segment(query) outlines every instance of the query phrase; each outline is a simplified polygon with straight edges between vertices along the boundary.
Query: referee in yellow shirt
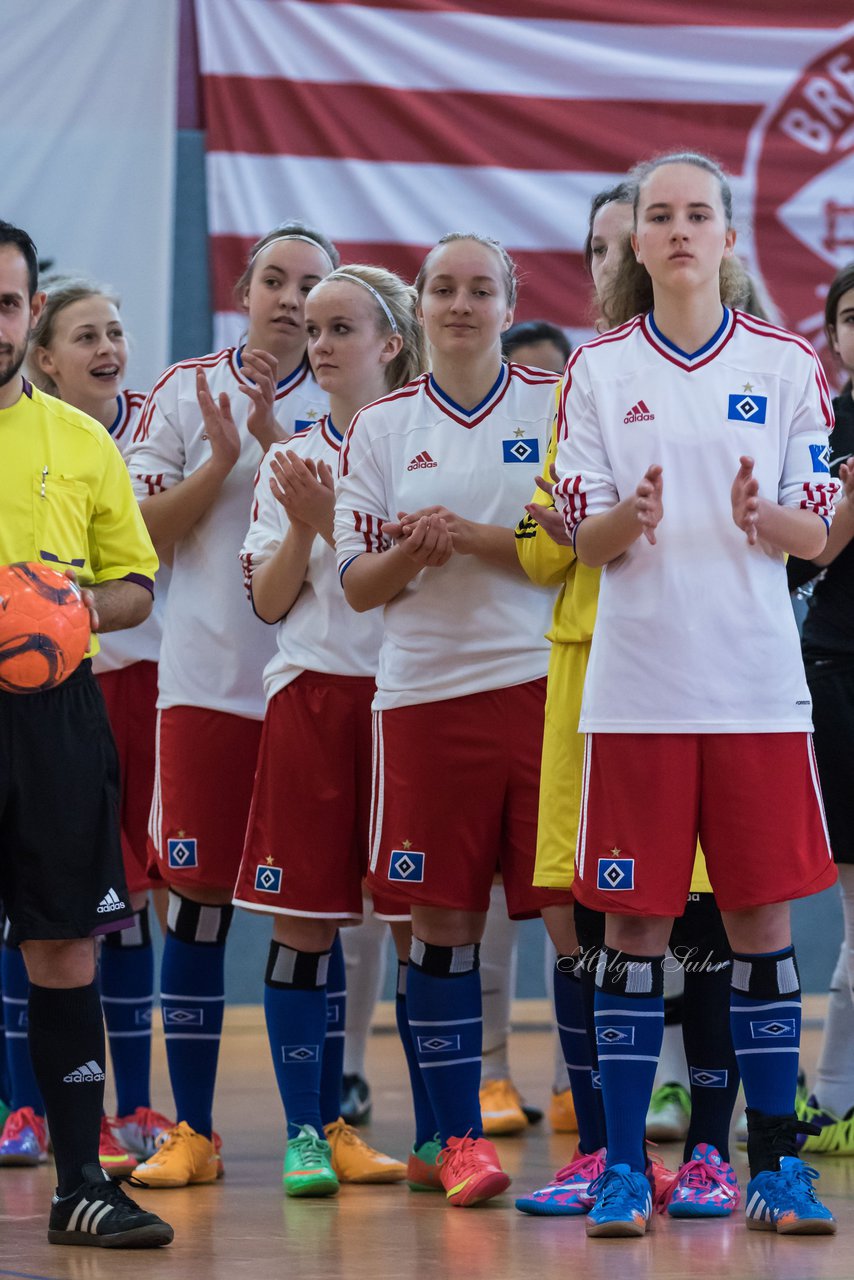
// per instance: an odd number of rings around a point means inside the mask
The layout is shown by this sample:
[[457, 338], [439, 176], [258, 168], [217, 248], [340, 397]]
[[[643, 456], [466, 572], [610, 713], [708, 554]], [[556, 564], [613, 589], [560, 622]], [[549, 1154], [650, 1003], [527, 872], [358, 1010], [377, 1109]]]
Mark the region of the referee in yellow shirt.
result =
[[[52, 1243], [117, 1247], [151, 1247], [171, 1242], [173, 1228], [138, 1207], [100, 1169], [98, 1153], [104, 1090], [105, 1041], [100, 1001], [95, 981], [95, 934], [129, 923], [132, 912], [125, 883], [120, 842], [118, 764], [104, 704], [87, 658], [68, 680], [53, 690], [25, 695], [0, 692], [0, 890], [10, 924], [11, 942], [21, 946], [31, 984], [28, 1013], [29, 1045], [34, 1070], [43, 1098], [57, 1166], [57, 1193], [52, 1202], [48, 1238]], [[34, 389], [21, 375], [30, 331], [45, 301], [37, 286], [38, 258], [27, 232], [0, 220], [0, 563], [37, 560], [61, 571], [73, 570], [84, 590], [94, 633], [136, 626], [150, 613], [157, 559], [138, 509], [122, 458], [104, 428], [84, 414]]]

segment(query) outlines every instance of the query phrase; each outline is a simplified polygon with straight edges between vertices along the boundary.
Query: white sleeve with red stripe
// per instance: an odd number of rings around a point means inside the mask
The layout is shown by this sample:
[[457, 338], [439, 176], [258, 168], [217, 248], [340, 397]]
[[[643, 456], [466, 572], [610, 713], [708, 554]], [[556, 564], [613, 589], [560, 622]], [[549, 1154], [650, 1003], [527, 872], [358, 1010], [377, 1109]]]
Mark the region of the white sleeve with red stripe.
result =
[[383, 523], [396, 519], [396, 513], [389, 512], [386, 488], [383, 476], [384, 468], [379, 464], [375, 453], [378, 443], [371, 430], [373, 416], [381, 413], [380, 405], [356, 415], [346, 435], [341, 449], [339, 475], [337, 483], [334, 533], [339, 576], [343, 575], [350, 563], [360, 554], [381, 552], [388, 549], [390, 542], [383, 534]]
[[162, 377], [145, 401], [134, 431], [133, 443], [127, 452], [126, 459], [137, 498], [141, 501], [173, 486], [183, 480], [186, 459], [184, 438], [180, 423], [179, 408], [180, 366], [175, 366]]
[[271, 450], [263, 461], [256, 476], [251, 513], [251, 521], [240, 552], [240, 558], [243, 569], [244, 586], [251, 599], [251, 580], [255, 569], [269, 559], [281, 543], [286, 535], [289, 523], [284, 508], [274, 497], [270, 487], [270, 480], [272, 475]]
[[619, 495], [600, 427], [597, 410], [588, 379], [582, 350], [578, 349], [568, 365], [560, 395], [557, 426], [558, 444], [556, 463], [558, 479], [554, 492], [555, 505], [563, 516], [567, 530], [573, 538], [580, 523], [586, 516], [606, 512], [618, 503]]
[[833, 517], [834, 501], [841, 488], [840, 483], [831, 476], [829, 466], [829, 434], [834, 424], [830, 394], [821, 365], [814, 353], [804, 359], [807, 366], [804, 388], [792, 419], [785, 451], [777, 499], [781, 505], [811, 511], [823, 518], [828, 525]]

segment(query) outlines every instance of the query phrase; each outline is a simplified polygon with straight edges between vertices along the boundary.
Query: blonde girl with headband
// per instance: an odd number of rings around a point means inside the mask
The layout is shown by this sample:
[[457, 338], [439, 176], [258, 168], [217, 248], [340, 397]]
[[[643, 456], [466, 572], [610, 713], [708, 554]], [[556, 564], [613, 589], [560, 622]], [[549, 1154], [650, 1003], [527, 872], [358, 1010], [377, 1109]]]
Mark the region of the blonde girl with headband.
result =
[[382, 611], [383, 628], [374, 711], [375, 760], [368, 887], [412, 910], [413, 932], [409, 963], [401, 965], [399, 989], [406, 1006], [410, 1071], [424, 1086], [423, 1098], [415, 1092], [416, 1139], [410, 1183], [436, 1187], [456, 1206], [476, 1205], [500, 1193], [510, 1183], [492, 1143], [483, 1136], [479, 1097], [482, 1037], [478, 952], [496, 870], [501, 870], [510, 915], [534, 917], [551, 894], [531, 889], [547, 650], [548, 594], [525, 581], [516, 556], [513, 527], [549, 440], [558, 374], [501, 361], [501, 335], [512, 323], [517, 288], [514, 262], [496, 241], [474, 234], [449, 234], [430, 251], [417, 276], [418, 312], [432, 356], [432, 371], [356, 414], [341, 450], [335, 531], [338, 561], [346, 597], [358, 614]]
[[300, 222], [290, 222], [274, 229], [254, 246], [236, 291], [248, 318], [246, 344], [176, 364], [159, 379], [142, 410], [127, 461], [144, 517], [161, 556], [173, 556], [172, 583], [165, 613], [159, 677], [156, 778], [149, 830], [160, 873], [169, 886], [168, 927], [161, 978], [161, 1001], [167, 1052], [178, 1123], [138, 1173], [152, 1187], [214, 1181], [222, 1173], [221, 1159], [213, 1141], [212, 1108], [224, 1000], [223, 975], [225, 944], [232, 912], [231, 898], [242, 849], [264, 709], [262, 673], [274, 650], [274, 635], [246, 608], [238, 560], [254, 478], [269, 446], [304, 428], [326, 408], [327, 399], [311, 373], [306, 352], [303, 305], [310, 290], [338, 264], [338, 253], [325, 236]]
[[[395, 1182], [406, 1176], [406, 1166], [368, 1147], [340, 1117], [345, 994], [339, 926], [358, 923], [363, 913], [362, 880], [366, 873], [371, 781], [371, 706], [381, 635], [380, 616], [353, 616], [339, 585], [333, 542], [334, 480], [344, 431], [359, 409], [420, 375], [424, 366], [423, 340], [414, 314], [414, 290], [398, 277], [378, 267], [357, 265], [334, 271], [312, 290], [305, 304], [308, 350], [318, 382], [329, 397], [329, 410], [308, 431], [269, 452], [258, 474], [250, 526], [240, 553], [253, 608], [275, 631], [277, 648], [263, 675], [267, 704], [245, 846], [234, 895], [234, 904], [273, 916], [273, 933], [265, 981], [265, 1009], [272, 1056], [288, 1126], [283, 1181], [286, 1196], [335, 1195], [341, 1182]], [[375, 896], [374, 912], [398, 923], [398, 932], [408, 936], [407, 913]]]

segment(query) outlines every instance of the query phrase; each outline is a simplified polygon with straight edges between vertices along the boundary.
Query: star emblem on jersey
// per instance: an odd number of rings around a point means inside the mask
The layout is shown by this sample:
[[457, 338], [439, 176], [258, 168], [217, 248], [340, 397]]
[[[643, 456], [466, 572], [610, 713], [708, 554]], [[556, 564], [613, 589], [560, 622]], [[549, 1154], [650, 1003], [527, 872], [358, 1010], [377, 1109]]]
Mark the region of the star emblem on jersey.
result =
[[515, 438], [520, 438], [524, 437], [525, 431], [524, 433], [524, 428], [520, 426], [515, 429], [514, 434]]
[[454, 1035], [452, 1036], [430, 1036], [424, 1037], [418, 1035], [417, 1039], [419, 1052], [434, 1053], [460, 1050], [460, 1036]]
[[425, 853], [411, 850], [411, 849], [392, 850], [389, 867], [388, 880], [393, 881], [415, 883], [422, 883], [424, 878], [424, 867]]
[[283, 1063], [317, 1063], [320, 1059], [320, 1045], [282, 1045], [281, 1050]]
[[267, 855], [265, 860], [267, 865], [273, 866], [274, 862], [272, 855]]
[[772, 1039], [789, 1038], [794, 1039], [796, 1034], [795, 1027], [795, 1019], [782, 1018], [765, 1021], [750, 1021], [751, 1039]]
[[627, 858], [607, 857], [598, 859], [597, 889], [601, 890], [612, 891], [634, 890], [634, 858]]
[[257, 866], [254, 886], [256, 891], [273, 894], [279, 893], [281, 888], [282, 868], [265, 864]]
[[746, 393], [752, 392], [753, 388], [752, 384], [750, 382], [746, 382], [743, 387], [742, 390]]
[[539, 444], [539, 439], [516, 438], [502, 440], [503, 458], [504, 463], [539, 463], [540, 459]]
[[197, 844], [196, 838], [174, 838], [167, 839], [167, 858], [169, 867], [175, 869], [185, 869], [198, 867]]
[[728, 1081], [728, 1073], [727, 1069], [715, 1070], [692, 1067], [690, 1069], [690, 1083], [701, 1087], [712, 1088], [726, 1088]]
[[634, 1027], [630, 1025], [611, 1025], [596, 1028], [596, 1045], [634, 1044]]
[[412, 841], [407, 839], [401, 841], [403, 850], [409, 851], [412, 847]]
[[765, 425], [767, 412], [767, 397], [756, 395], [735, 393], [737, 394], [729, 394], [727, 420], [734, 421], [751, 425]]

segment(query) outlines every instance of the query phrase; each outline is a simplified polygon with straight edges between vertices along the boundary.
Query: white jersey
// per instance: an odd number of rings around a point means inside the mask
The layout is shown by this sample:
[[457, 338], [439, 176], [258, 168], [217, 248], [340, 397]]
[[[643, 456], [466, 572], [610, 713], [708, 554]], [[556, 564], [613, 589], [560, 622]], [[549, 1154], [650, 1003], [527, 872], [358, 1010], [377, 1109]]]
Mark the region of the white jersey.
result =
[[[93, 658], [93, 670], [98, 674], [122, 669], [138, 661], [158, 661], [162, 634], [162, 621], [170, 573], [168, 566], [161, 564], [156, 575], [153, 606], [148, 618], [139, 626], [99, 635], [100, 649]], [[123, 390], [117, 398], [117, 412], [113, 422], [107, 429], [122, 454], [126, 456], [133, 439], [134, 427], [146, 398], [145, 393]]]
[[653, 733], [809, 731], [812, 709], [787, 589], [784, 554], [749, 542], [732, 518], [731, 489], [742, 454], [754, 457], [760, 497], [831, 519], [835, 485], [828, 471], [828, 433], [833, 424], [829, 391], [816, 355], [805, 340], [746, 314], [726, 311], [720, 329], [701, 350], [688, 357], [659, 333], [651, 316], [639, 317], [576, 350], [567, 367], [559, 412], [556, 503], [573, 533], [585, 516], [605, 512], [633, 493], [650, 464], [663, 466], [663, 515], [652, 546], [643, 536], [604, 569], [580, 723], [581, 731]]
[[[554, 416], [556, 373], [504, 364], [492, 390], [480, 405], [468, 413], [448, 398], [428, 373], [356, 414], [342, 446], [336, 508], [335, 538], [341, 574], [360, 553], [383, 553], [390, 545], [382, 524], [397, 520], [397, 514], [440, 504], [468, 520], [514, 528], [535, 487], [534, 480], [544, 462]], [[386, 606], [374, 708], [381, 709], [442, 700], [530, 681], [547, 674], [548, 646], [543, 636], [549, 624], [553, 595], [532, 584], [519, 572], [493, 566], [476, 557], [454, 554], [445, 566], [425, 569]]]
[[[358, 615], [348, 607], [338, 577], [335, 552], [321, 536], [315, 537], [303, 585], [291, 609], [276, 627], [277, 651], [264, 670], [264, 688], [267, 701], [305, 670], [350, 676], [375, 678], [382, 632], [382, 615], [378, 609]], [[286, 536], [289, 526], [287, 512], [270, 491], [271, 456], [269, 452], [259, 469], [251, 520], [241, 553], [247, 589], [251, 590], [251, 580], [256, 569], [271, 557]], [[327, 414], [318, 423], [286, 444], [287, 452], [326, 463], [336, 472], [342, 438]]]
[[[224, 392], [229, 395], [233, 417], [241, 439], [241, 453], [210, 508], [174, 549], [171, 584], [166, 606], [159, 672], [159, 707], [196, 706], [256, 719], [264, 717], [262, 673], [275, 648], [274, 632], [255, 616], [244, 595], [239, 559], [254, 478], [262, 459], [262, 448], [246, 428], [251, 401], [238, 388], [248, 380], [235, 347], [174, 365], [162, 375], [147, 399], [134, 434], [134, 442], [127, 459], [136, 494], [140, 500], [170, 488], [197, 471], [212, 456], [196, 396], [196, 369], [203, 367], [214, 399]], [[285, 437], [317, 419], [327, 404], [305, 361], [278, 387], [273, 411]]]

